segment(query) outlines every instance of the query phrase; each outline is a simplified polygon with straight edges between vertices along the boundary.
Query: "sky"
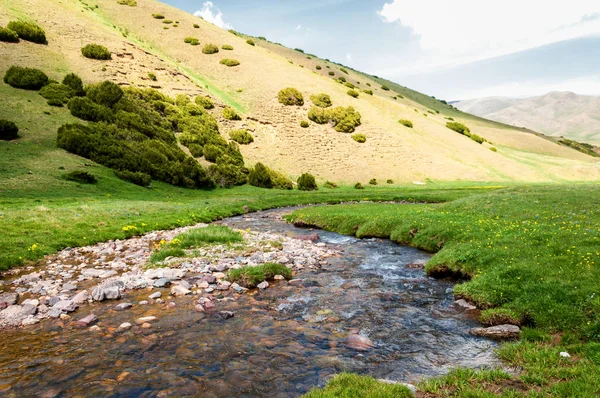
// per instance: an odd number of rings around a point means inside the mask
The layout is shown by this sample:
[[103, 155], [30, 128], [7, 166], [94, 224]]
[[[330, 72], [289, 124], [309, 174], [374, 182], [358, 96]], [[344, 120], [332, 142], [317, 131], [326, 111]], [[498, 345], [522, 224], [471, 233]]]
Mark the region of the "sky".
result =
[[600, 95], [600, 0], [493, 0], [430, 0], [426, 2], [409, 0], [162, 0], [226, 29], [233, 29], [254, 36], [263, 36], [272, 41], [335, 61], [365, 72], [384, 77], [411, 88], [449, 101], [490, 96], [504, 96], [517, 97], [541, 95], [551, 91], [572, 91], [579, 94]]

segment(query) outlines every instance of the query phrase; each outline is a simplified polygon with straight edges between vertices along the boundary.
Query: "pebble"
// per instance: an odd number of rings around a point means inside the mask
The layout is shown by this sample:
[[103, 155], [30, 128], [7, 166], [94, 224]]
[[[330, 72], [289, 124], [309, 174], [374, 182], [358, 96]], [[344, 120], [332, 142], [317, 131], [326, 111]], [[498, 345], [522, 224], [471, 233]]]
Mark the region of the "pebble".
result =
[[161, 297], [162, 295], [163, 294], [159, 291], [158, 291], [156, 292], [155, 292], [148, 296], [149, 299], [156, 299]]
[[147, 305], [148, 303], [148, 301], [147, 300], [143, 300], [139, 302], [138, 305]]
[[124, 331], [128, 330], [132, 327], [131, 323], [127, 322], [123, 322], [118, 328], [118, 330]]
[[285, 280], [284, 276], [280, 275], [275, 275], [274, 278], [274, 280], [280, 280], [278, 281]]
[[116, 305], [114, 309], [118, 311], [122, 311], [130, 308], [134, 305], [131, 303], [125, 302], [127, 303], [121, 303], [117, 305]]
[[348, 346], [353, 349], [357, 351], [367, 351], [374, 348], [374, 343], [368, 338], [364, 336], [355, 333], [351, 333], [348, 337]]
[[171, 295], [176, 296], [182, 296], [191, 294], [191, 291], [188, 289], [182, 286], [178, 285], [171, 287]]
[[93, 323], [97, 322], [98, 318], [93, 314], [89, 314], [89, 315], [75, 322], [75, 325], [79, 327], [87, 327], [92, 325]]
[[269, 288], [269, 283], [266, 281], [264, 281], [260, 283], [256, 286], [261, 290], [263, 290], [267, 288], [268, 286]]
[[163, 288], [168, 286], [171, 284], [171, 280], [168, 278], [160, 278], [153, 283], [153, 286], [157, 288]]
[[138, 318], [135, 322], [137, 323], [135, 324], [143, 324], [149, 322], [151, 322], [157, 320], [157, 317], [153, 316], [147, 316], [145, 317]]
[[141, 328], [145, 329], [150, 328], [153, 326], [149, 323], [143, 323], [141, 326]]

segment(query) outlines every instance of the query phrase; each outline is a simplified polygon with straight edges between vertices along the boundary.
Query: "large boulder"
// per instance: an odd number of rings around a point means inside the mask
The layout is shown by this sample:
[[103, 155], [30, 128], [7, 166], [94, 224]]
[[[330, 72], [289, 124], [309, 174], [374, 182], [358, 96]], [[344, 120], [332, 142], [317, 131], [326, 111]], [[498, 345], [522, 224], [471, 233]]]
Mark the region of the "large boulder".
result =
[[108, 281], [96, 286], [92, 291], [92, 299], [95, 301], [100, 301], [114, 299], [118, 299], [122, 297], [122, 290], [124, 290], [124, 283], [119, 280], [111, 280], [113, 281]]

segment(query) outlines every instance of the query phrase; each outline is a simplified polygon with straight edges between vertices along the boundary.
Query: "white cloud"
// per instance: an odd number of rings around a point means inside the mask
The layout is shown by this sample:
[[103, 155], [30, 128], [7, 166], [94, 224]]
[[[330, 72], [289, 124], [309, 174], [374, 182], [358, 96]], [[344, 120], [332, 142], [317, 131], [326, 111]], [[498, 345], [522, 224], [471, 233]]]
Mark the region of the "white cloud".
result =
[[301, 29], [302, 29], [302, 25], [300, 24], [296, 26], [295, 30], [297, 31]]
[[600, 34], [600, 0], [549, 1], [545, 0], [505, 0], [501, 1], [477, 0], [431, 0], [425, 7], [422, 2], [411, 0], [392, 0], [377, 11], [384, 21], [390, 23], [396, 22], [411, 29], [418, 38], [421, 47], [429, 57], [426, 63], [431, 67], [448, 66], [511, 53], [559, 41], [591, 35]]
[[226, 29], [232, 29], [233, 27], [231, 24], [227, 23], [223, 20], [223, 14], [211, 1], [207, 1], [203, 4], [202, 8], [194, 13], [195, 16], [201, 17], [205, 20], [221, 28]]

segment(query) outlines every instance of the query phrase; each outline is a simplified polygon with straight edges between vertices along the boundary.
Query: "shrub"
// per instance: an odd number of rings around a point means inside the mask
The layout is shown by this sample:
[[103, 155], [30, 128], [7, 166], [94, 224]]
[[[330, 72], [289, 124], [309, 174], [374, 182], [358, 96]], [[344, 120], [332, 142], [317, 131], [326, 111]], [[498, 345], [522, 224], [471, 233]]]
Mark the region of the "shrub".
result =
[[61, 100], [57, 99], [51, 99], [47, 101], [48, 106], [63, 107], [64, 103]]
[[189, 36], [191, 37], [188, 37], [184, 38], [184, 42], [191, 45], [195, 46], [200, 44], [199, 40], [197, 38], [193, 37]]
[[372, 96], [373, 95], [373, 91], [371, 90], [362, 90], [363, 93], [367, 94]]
[[248, 177], [248, 182], [250, 185], [262, 188], [267, 188], [269, 189], [273, 187], [273, 182], [271, 176], [270, 170], [266, 166], [259, 162], [255, 166], [255, 167], [250, 170]]
[[323, 93], [315, 95], [311, 95], [310, 98], [311, 102], [315, 105], [322, 108], [327, 108], [332, 106], [332, 102], [330, 96], [324, 93]]
[[133, 7], [137, 6], [137, 4], [136, 0], [117, 0], [117, 3], [121, 5], [125, 5]]
[[335, 76], [335, 72], [331, 71], [329, 71], [328, 74], [330, 76]]
[[369, 183], [371, 185], [377, 185], [378, 183], [376, 179], [374, 178], [370, 180]]
[[211, 144], [208, 144], [203, 147], [203, 154], [205, 159], [210, 162], [215, 163], [216, 163], [218, 157], [222, 155], [223, 153], [222, 149], [219, 147], [215, 145]]
[[366, 136], [363, 134], [354, 134], [350, 137], [352, 137], [352, 139], [359, 143], [365, 143], [366, 141]]
[[157, 81], [157, 77], [155, 73], [152, 72], [148, 72], [148, 78], [153, 81]]
[[174, 22], [171, 20], [166, 20], [166, 19], [161, 22], [164, 24], [171, 24]]
[[217, 162], [215, 165], [211, 165], [208, 169], [209, 174], [216, 183], [222, 187], [227, 188], [238, 185], [243, 185], [247, 183], [247, 177], [241, 168], [222, 160], [227, 157], [227, 155], [217, 158]]
[[345, 77], [341, 76], [338, 78], [338, 82], [342, 83], [346, 83], [346, 81]]
[[97, 178], [93, 175], [85, 171], [76, 170], [68, 173], [63, 176], [66, 180], [87, 184], [93, 184], [97, 183]]
[[224, 50], [230, 50], [228, 51], [234, 50], [233, 46], [225, 44], [225, 46], [224, 44], [221, 48]]
[[390, 91], [390, 88], [387, 86], [386, 85], [382, 85], [381, 88], [382, 90], [386, 91]]
[[408, 128], [413, 128], [413, 123], [409, 120], [404, 119], [400, 119], [399, 122], [399, 123]]
[[0, 27], [0, 41], [5, 42], [10, 42], [15, 43], [19, 42], [19, 38], [18, 34], [14, 31], [10, 29], [2, 27]]
[[249, 39], [245, 42], [248, 44], [252, 46], [255, 46], [255, 42], [251, 39]]
[[241, 120], [241, 116], [237, 114], [235, 110], [229, 107], [225, 107], [222, 113], [222, 115], [223, 117], [228, 120]]
[[136, 185], [144, 187], [148, 187], [151, 182], [151, 176], [145, 173], [139, 172], [133, 172], [126, 170], [118, 171], [118, 170], [114, 172], [118, 177], [124, 180], [131, 182]]
[[333, 125], [335, 130], [339, 132], [351, 133], [355, 131], [355, 128], [361, 124], [361, 115], [352, 107], [337, 107], [329, 110], [329, 122]]
[[364, 186], [359, 182], [355, 184], [354, 187], [356, 189], [364, 189]]
[[81, 49], [82, 55], [87, 58], [91, 59], [100, 60], [111, 60], [111, 54], [109, 50], [105, 47], [101, 45], [95, 44], [88, 44]]
[[464, 135], [470, 136], [470, 129], [466, 126], [465, 125], [458, 122], [447, 122], [446, 127], [454, 131]]
[[246, 145], [251, 143], [254, 141], [253, 137], [248, 131], [244, 129], [239, 129], [241, 130], [233, 130], [229, 132], [229, 137], [230, 135], [231, 139], [239, 144]]
[[240, 232], [232, 230], [232, 229], [226, 226], [214, 225], [207, 225], [209, 226], [191, 229], [181, 234], [177, 235], [169, 245], [171, 247], [179, 247], [183, 249], [195, 248], [200, 247], [206, 244], [221, 243], [229, 243], [242, 242], [243, 238]]
[[450, 117], [445, 117], [445, 119], [450, 121], [454, 121], [454, 118]]
[[288, 280], [292, 278], [292, 271], [284, 265], [273, 263], [266, 263], [258, 266], [247, 266], [240, 268], [230, 270], [227, 275], [227, 279], [232, 282], [238, 283], [240, 285], [247, 288], [253, 288], [262, 282], [268, 280], [272, 280], [277, 275], [281, 275]]
[[330, 181], [327, 181], [322, 185], [326, 188], [333, 189], [338, 187], [339, 186], [335, 183]]
[[240, 61], [233, 59], [226, 58], [221, 60], [220, 59], [220, 64], [225, 65], [229, 67], [234, 67], [240, 65]]
[[308, 128], [309, 126], [309, 122], [305, 120], [303, 120], [300, 122], [300, 126], [303, 128]]
[[62, 84], [71, 88], [74, 92], [76, 96], [85, 96], [85, 91], [83, 87], [83, 83], [81, 79], [76, 74], [72, 73], [70, 73], [65, 76], [62, 82]]
[[352, 89], [356, 88], [355, 87], [352, 83], [346, 82], [344, 85], [349, 88]]
[[475, 134], [471, 134], [470, 136], [471, 140], [472, 140], [480, 144], [484, 144], [482, 143], [485, 142], [485, 139]]
[[350, 96], [354, 98], [358, 98], [359, 94], [356, 90], [351, 89], [347, 91], [347, 94]]
[[392, 184], [395, 182], [391, 179], [389, 179], [385, 182], [388, 184]]
[[345, 68], [341, 67], [343, 68], [340, 68], [340, 71], [346, 74], [348, 74], [348, 72]]
[[210, 97], [205, 96], [197, 96], [195, 99], [195, 103], [205, 109], [214, 109], [214, 104]]
[[17, 66], [11, 66], [4, 75], [3, 82], [13, 87], [30, 90], [40, 90], [41, 88], [49, 83], [49, 78], [45, 73], [37, 69]]
[[279, 103], [290, 106], [296, 105], [301, 107], [304, 103], [303, 96], [297, 89], [290, 87], [283, 89], [278, 93], [278, 99]]
[[316, 70], [320, 70], [323, 68], [319, 65], [316, 65]]
[[318, 188], [315, 179], [313, 175], [309, 173], [304, 173], [299, 177], [297, 181], [298, 187], [299, 190], [306, 191], [310, 191], [317, 190]]
[[77, 117], [84, 120], [94, 122], [101, 122], [99, 121], [109, 122], [113, 120], [113, 112], [106, 107], [95, 103], [86, 97], [73, 97], [67, 104], [67, 106], [73, 116]]
[[164, 247], [157, 250], [153, 251], [150, 257], [150, 263], [154, 264], [159, 263], [170, 257], [174, 258], [178, 258], [185, 257], [186, 254], [184, 250], [178, 247]]
[[193, 24], [193, 27], [197, 29], [201, 27], [197, 24]]
[[100, 83], [88, 86], [86, 92], [89, 99], [97, 104], [111, 108], [123, 97], [124, 93], [122, 89], [116, 84], [109, 81], [105, 81]]
[[268, 169], [273, 183], [273, 188], [285, 190], [292, 190], [293, 188], [293, 181], [284, 175], [274, 170], [270, 169]]
[[36, 24], [20, 21], [12, 21], [8, 23], [7, 28], [12, 31], [17, 33], [18, 37], [24, 40], [40, 44], [47, 44], [47, 42], [44, 30]]
[[50, 101], [51, 100], [55, 103], [60, 104], [59, 106], [70, 101], [68, 100], [76, 95], [72, 88], [66, 85], [58, 83], [50, 83], [42, 88], [39, 93], [42, 97]]
[[15, 123], [11, 121], [0, 119], [0, 140], [10, 140], [18, 138], [18, 133], [19, 129]]
[[161, 20], [159, 19], [163, 19], [165, 18], [164, 15], [157, 13], [153, 13], [152, 16], [153, 18], [157, 19]]
[[308, 114], [308, 118], [312, 121], [318, 124], [323, 124], [327, 123], [329, 119], [328, 114], [328, 110], [317, 106], [313, 106], [309, 111]]
[[497, 152], [497, 148], [495, 147], [490, 147], [489, 149], [494, 152]]
[[188, 145], [187, 146], [187, 147], [193, 157], [197, 158], [203, 156], [203, 148], [201, 145], [193, 143], [192, 143]]

